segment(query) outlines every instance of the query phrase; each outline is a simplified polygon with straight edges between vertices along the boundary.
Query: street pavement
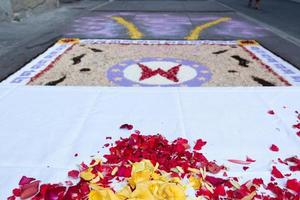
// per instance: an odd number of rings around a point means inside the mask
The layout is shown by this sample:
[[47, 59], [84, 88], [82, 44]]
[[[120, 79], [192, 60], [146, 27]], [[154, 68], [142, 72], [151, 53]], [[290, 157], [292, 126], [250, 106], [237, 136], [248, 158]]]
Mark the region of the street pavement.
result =
[[291, 1], [293, 0], [261, 0], [260, 9], [256, 10], [247, 6], [248, 0], [217, 0], [221, 3], [229, 8], [233, 9], [250, 17], [257, 20], [257, 21], [262, 22], [274, 28], [278, 29], [299, 40], [300, 40], [300, 0]]
[[[55, 43], [60, 37], [99, 38], [114, 38], [131, 39], [127, 29], [114, 22], [113, 16], [126, 19], [140, 29], [144, 34], [143, 39], [174, 39], [181, 40], [185, 39], [194, 28], [202, 24], [221, 19], [231, 19], [226, 22], [220, 23], [201, 32], [199, 39], [222, 40], [255, 39], [262, 45], [299, 68], [300, 68], [300, 46], [299, 42], [300, 38], [300, 26], [295, 26], [300, 23], [290, 16], [289, 10], [269, 10], [275, 6], [290, 9], [294, 12], [300, 4], [295, 2], [287, 1], [262, 1], [262, 6], [261, 10], [249, 9], [246, 5], [246, 1], [234, 0], [230, 0], [172, 1], [145, 0], [139, 1], [132, 0], [126, 1], [97, 1], [87, 0], [69, 4], [64, 4], [59, 9], [26, 19], [20, 22], [4, 23], [0, 23], [0, 80], [13, 73], [35, 57], [40, 54]], [[271, 20], [273, 15], [277, 20]], [[289, 24], [288, 22], [289, 17], [291, 19]]]

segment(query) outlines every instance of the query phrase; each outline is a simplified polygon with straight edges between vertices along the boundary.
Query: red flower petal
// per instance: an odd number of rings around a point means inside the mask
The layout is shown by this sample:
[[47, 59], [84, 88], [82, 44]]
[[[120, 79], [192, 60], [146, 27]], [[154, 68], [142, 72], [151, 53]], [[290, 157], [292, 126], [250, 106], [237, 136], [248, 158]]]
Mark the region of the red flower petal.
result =
[[77, 179], [79, 177], [79, 173], [81, 173], [77, 170], [72, 170], [68, 172], [68, 176], [74, 179]]
[[294, 191], [299, 194], [300, 192], [300, 181], [297, 181], [297, 179], [291, 179], [287, 181], [286, 186], [287, 188]]
[[14, 190], [12, 191], [14, 196], [19, 197], [21, 194], [21, 189], [17, 188], [14, 188], [16, 189], [12, 189]]
[[202, 148], [207, 142], [202, 140], [203, 139], [198, 139], [196, 142], [196, 143], [193, 149], [196, 150], [201, 150]]
[[40, 181], [35, 181], [33, 182], [32, 182], [28, 184], [21, 186], [21, 190], [20, 197], [22, 199], [26, 199], [32, 197], [38, 193], [39, 189], [39, 185]]
[[280, 158], [278, 158], [278, 162], [282, 164], [288, 165], [289, 164], [285, 161], [284, 161]]
[[249, 167], [245, 166], [243, 168], [244, 172], [245, 171], [249, 169]]
[[220, 171], [220, 169], [221, 171], [223, 167], [218, 165], [217, 164], [213, 162], [209, 162], [207, 166], [206, 167], [208, 172], [215, 174], [219, 173]]
[[124, 129], [131, 130], [133, 129], [133, 125], [128, 124], [124, 124], [120, 126], [120, 129]]
[[226, 180], [224, 179], [211, 176], [206, 176], [205, 179], [207, 181], [213, 185], [213, 186], [217, 186], [226, 182]]
[[299, 165], [297, 166], [290, 166], [289, 169], [294, 172], [295, 171], [300, 171], [300, 166]]
[[279, 149], [276, 145], [272, 144], [270, 148], [271, 151], [278, 152], [279, 150]]
[[226, 194], [225, 189], [223, 185], [219, 185], [215, 188], [214, 193], [216, 196], [224, 196]]
[[271, 173], [274, 177], [279, 178], [284, 178], [284, 175], [274, 166], [273, 165]]
[[268, 114], [273, 115], [276, 113], [272, 110], [270, 110], [269, 109]]
[[293, 125], [293, 128], [300, 129], [300, 123]]
[[286, 176], [287, 177], [288, 177], [292, 175], [293, 174], [289, 173], [284, 175]]
[[251, 164], [253, 162], [239, 160], [233, 159], [228, 159], [228, 161], [236, 164], [247, 165]]
[[23, 175], [20, 181], [19, 180], [19, 185], [22, 185], [20, 186], [31, 183], [32, 181], [36, 180], [36, 179], [24, 176]]
[[256, 162], [256, 160], [252, 159], [251, 158], [247, 156], [246, 159], [247, 162]]
[[298, 137], [299, 136], [300, 137], [300, 131], [296, 133]]
[[259, 186], [263, 184], [264, 184], [263, 179], [259, 178], [255, 178], [257, 179], [253, 179], [252, 183], [253, 181], [253, 184], [255, 184]]

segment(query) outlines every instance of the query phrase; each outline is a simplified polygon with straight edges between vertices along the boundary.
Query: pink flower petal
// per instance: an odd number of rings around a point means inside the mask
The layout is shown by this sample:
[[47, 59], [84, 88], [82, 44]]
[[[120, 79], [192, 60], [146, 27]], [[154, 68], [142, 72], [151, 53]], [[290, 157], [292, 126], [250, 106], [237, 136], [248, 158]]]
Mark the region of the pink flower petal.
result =
[[251, 158], [247, 156], [246, 159], [247, 162], [256, 162], [256, 160], [252, 159]]
[[233, 159], [229, 159], [228, 161], [236, 164], [247, 165], [251, 164], [253, 162], [239, 160]]
[[39, 190], [39, 185], [40, 181], [35, 181], [28, 184], [24, 184], [26, 185], [21, 186], [21, 190], [20, 197], [21, 199], [25, 199], [30, 198], [37, 194]]
[[72, 170], [68, 172], [68, 176], [74, 179], [77, 179], [79, 177], [79, 173], [81, 173], [77, 170]]

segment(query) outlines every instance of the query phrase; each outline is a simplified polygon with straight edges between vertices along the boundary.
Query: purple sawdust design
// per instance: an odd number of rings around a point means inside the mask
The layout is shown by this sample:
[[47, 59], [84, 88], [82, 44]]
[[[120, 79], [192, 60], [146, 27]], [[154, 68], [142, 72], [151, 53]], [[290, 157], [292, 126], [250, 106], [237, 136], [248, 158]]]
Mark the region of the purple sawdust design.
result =
[[[236, 37], [247, 37], [252, 38], [263, 37], [267, 35], [268, 33], [266, 29], [262, 27], [252, 24], [246, 21], [243, 21], [238, 19], [232, 18], [231, 20], [224, 22], [226, 23], [221, 23], [208, 29], [207, 28], [208, 33], [216, 35], [220, 35]], [[199, 25], [212, 21], [213, 21], [225, 16], [206, 16], [195, 14], [190, 14], [190, 18], [193, 24], [195, 25]]]
[[197, 87], [207, 82], [212, 78], [212, 74], [208, 67], [204, 66], [203, 65], [193, 61], [181, 59], [173, 58], [159, 58], [155, 57], [153, 58], [144, 58], [138, 59], [138, 63], [143, 63], [148, 64], [146, 63], [163, 62], [170, 62], [175, 63], [183, 67], [190, 68], [196, 72], [196, 75], [192, 78], [183, 82], [176, 84], [146, 84], [142, 81], [134, 81], [127, 78], [124, 75], [125, 70], [131, 67], [136, 65], [136, 69], [139, 68], [136, 60], [127, 60], [117, 64], [108, 69], [107, 74], [107, 78], [114, 83], [120, 86], [124, 86], [128, 87], [133, 86], [144, 86], [149, 87], [153, 86], [172, 87], [184, 86], [193, 87]]
[[267, 33], [266, 29], [262, 28], [263, 27], [256, 26], [246, 22], [235, 20], [230, 20], [232, 21], [228, 21], [225, 26], [225, 24], [219, 24], [221, 25], [217, 28], [213, 30], [214, 33], [220, 35], [240, 36], [245, 37], [263, 37], [267, 35]]
[[126, 29], [115, 22], [111, 17], [114, 16], [126, 16], [126, 13], [101, 13], [96, 15], [80, 17], [74, 21], [74, 22], [67, 32], [68, 37], [69, 36], [78, 35], [83, 35], [87, 37], [92, 37], [99, 36], [103, 37], [108, 38], [116, 37], [117, 38], [121, 36], [127, 36], [126, 31]]
[[157, 13], [150, 13], [148, 14], [137, 14], [134, 19], [134, 20], [136, 24], [145, 35], [148, 36], [160, 38], [184, 38], [189, 32], [191, 25], [190, 21], [188, 17], [182, 14]]
[[[69, 37], [76, 37], [77, 35], [94, 38], [94, 37], [101, 38], [128, 38], [127, 29], [111, 18], [114, 16], [122, 17], [132, 23], [143, 33], [144, 37], [149, 37], [162, 39], [164, 38], [173, 39], [177, 38], [182, 39], [187, 36], [194, 27], [200, 25], [216, 20], [224, 16], [196, 14], [189, 14], [189, 15], [178, 13], [145, 13], [131, 12], [113, 12], [109, 13], [97, 13], [92, 15], [79, 17], [74, 22], [68, 30], [66, 30], [66, 35]], [[262, 27], [234, 18], [230, 20], [209, 28], [205, 30], [208, 34], [244, 38], [263, 37], [267, 35], [268, 31]]]

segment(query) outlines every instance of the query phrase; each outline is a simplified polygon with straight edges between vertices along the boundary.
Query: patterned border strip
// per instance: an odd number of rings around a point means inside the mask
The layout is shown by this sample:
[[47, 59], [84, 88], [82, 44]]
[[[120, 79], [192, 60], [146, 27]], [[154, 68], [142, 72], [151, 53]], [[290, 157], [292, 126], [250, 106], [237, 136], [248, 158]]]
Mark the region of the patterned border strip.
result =
[[236, 41], [223, 41], [203, 40], [197, 40], [193, 41], [181, 40], [124, 40], [104, 39], [83, 39], [79, 41], [81, 42], [79, 43], [88, 44], [136, 44], [155, 45], [192, 45], [205, 44], [224, 45], [236, 45], [239, 43]]
[[30, 82], [32, 78], [39, 74], [40, 72], [44, 70], [50, 65], [58, 58], [67, 50], [73, 46], [73, 44], [71, 43], [65, 43], [63, 44], [59, 42], [53, 46], [47, 50], [47, 51], [40, 55], [22, 68], [4, 80], [0, 83], [2, 85], [25, 85]]
[[278, 78], [285, 79], [293, 86], [300, 86], [300, 71], [290, 64], [279, 57], [275, 55], [263, 47], [259, 45], [245, 45], [247, 46], [243, 46], [243, 47], [258, 58], [262, 63], [263, 64], [267, 64], [267, 68], [268, 68], [281, 77]]
[[300, 86], [300, 71], [287, 62], [283, 60], [279, 57], [272, 53], [268, 50], [261, 46], [254, 40], [226, 41], [198, 40], [193, 41], [181, 40], [131, 40], [99, 39], [84, 39], [80, 40], [75, 38], [66, 38], [60, 40], [52, 47], [32, 61], [0, 83], [2, 85], [25, 85], [29, 83], [32, 79], [34, 77], [39, 74], [46, 69], [66, 51], [72, 47], [75, 44], [81, 43], [82, 44], [132, 44], [155, 45], [197, 45], [201, 44], [222, 45], [241, 45], [258, 59], [265, 65], [273, 72], [283, 79], [286, 79], [290, 85], [295, 86]]

